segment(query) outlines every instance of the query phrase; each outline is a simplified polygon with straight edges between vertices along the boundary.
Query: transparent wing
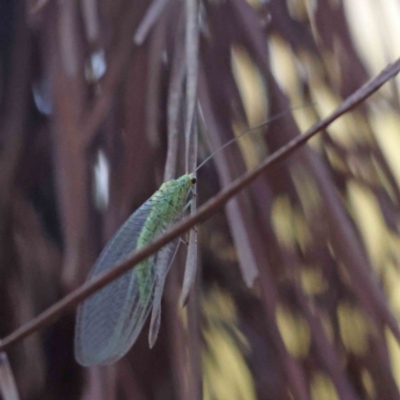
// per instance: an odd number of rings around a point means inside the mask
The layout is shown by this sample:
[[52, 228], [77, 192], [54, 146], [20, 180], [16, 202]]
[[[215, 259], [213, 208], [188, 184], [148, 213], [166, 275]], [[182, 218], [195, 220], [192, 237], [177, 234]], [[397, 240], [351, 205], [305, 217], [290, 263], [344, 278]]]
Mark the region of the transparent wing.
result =
[[179, 247], [180, 240], [178, 239], [171, 242], [157, 253], [155, 265], [155, 273], [156, 277], [154, 290], [153, 305], [150, 325], [149, 334], [149, 345], [151, 349], [153, 347], [157, 339], [161, 321], [161, 300], [164, 289], [166, 277], [176, 255]]
[[[140, 332], [151, 309], [155, 278], [154, 265], [155, 255], [150, 258], [150, 271], [146, 283], [151, 294], [146, 302], [140, 301], [139, 283], [137, 277], [136, 269], [129, 271], [86, 299], [79, 307], [75, 332], [75, 357], [78, 363], [84, 366], [110, 363], [122, 357], [130, 348]], [[110, 269], [118, 263], [128, 258], [135, 251], [138, 238], [154, 202], [150, 198], [127, 220], [107, 245], [89, 274], [88, 281]]]

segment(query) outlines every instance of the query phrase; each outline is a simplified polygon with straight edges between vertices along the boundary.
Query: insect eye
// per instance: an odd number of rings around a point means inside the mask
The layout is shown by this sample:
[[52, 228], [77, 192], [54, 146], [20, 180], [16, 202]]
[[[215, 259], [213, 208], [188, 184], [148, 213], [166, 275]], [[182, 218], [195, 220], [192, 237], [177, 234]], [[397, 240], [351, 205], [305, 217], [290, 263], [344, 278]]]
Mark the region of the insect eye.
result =
[[191, 183], [194, 184], [198, 181], [197, 180], [196, 177], [192, 177], [191, 179]]

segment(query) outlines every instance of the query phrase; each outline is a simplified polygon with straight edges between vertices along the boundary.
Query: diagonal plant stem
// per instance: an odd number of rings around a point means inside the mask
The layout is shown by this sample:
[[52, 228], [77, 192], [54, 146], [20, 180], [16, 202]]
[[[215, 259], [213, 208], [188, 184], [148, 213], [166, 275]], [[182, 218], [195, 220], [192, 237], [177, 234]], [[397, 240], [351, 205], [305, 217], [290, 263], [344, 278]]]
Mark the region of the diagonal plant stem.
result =
[[[353, 109], [369, 97], [385, 83], [400, 72], [400, 58], [397, 61], [389, 65], [377, 76], [365, 84], [340, 104], [338, 108], [329, 116], [312, 126], [305, 134], [296, 137], [264, 160], [260, 165], [244, 174], [203, 205], [196, 214], [185, 219], [164, 235], [148, 246], [138, 251], [131, 257], [91, 282], [82, 286], [65, 297], [35, 318], [16, 330], [4, 339], [0, 346], [0, 351], [4, 351], [39, 329], [45, 326], [58, 317], [64, 312], [109, 283], [158, 250], [169, 242], [199, 223], [205, 220], [214, 212], [225, 204], [235, 195], [245, 188], [263, 173], [274, 165], [284, 160], [303, 145], [318, 132], [326, 128], [339, 117]], [[400, 335], [399, 331], [393, 331], [396, 338], [400, 342]]]
[[147, 37], [150, 31], [154, 26], [157, 22], [165, 8], [168, 4], [169, 0], [154, 0], [146, 12], [146, 13], [135, 32], [133, 39], [135, 44], [139, 46], [143, 44]]

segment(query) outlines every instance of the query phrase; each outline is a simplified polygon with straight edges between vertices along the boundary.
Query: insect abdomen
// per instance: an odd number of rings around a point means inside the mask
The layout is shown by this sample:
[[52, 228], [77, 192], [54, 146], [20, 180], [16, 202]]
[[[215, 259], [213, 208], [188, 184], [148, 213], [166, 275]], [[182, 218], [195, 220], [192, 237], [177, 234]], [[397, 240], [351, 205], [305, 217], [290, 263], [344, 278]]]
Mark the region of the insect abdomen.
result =
[[[168, 187], [164, 187], [157, 192], [153, 196], [156, 200], [139, 236], [137, 244], [137, 249], [144, 247], [165, 231], [170, 224], [179, 217], [182, 207], [182, 201], [179, 197], [171, 195], [168, 190]], [[145, 260], [137, 266], [137, 275], [139, 283], [140, 297], [140, 303], [145, 304], [151, 294], [151, 289], [147, 284], [150, 280], [150, 274], [155, 272], [150, 270], [152, 264], [149, 260]]]

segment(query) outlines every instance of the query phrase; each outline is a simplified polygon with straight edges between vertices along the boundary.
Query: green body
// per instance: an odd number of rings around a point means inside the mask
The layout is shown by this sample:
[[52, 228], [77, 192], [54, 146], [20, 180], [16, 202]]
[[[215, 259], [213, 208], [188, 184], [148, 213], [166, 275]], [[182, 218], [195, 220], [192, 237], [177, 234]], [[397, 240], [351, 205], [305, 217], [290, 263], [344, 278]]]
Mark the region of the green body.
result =
[[[189, 189], [195, 181], [194, 174], [186, 174], [175, 180], [171, 180], [163, 183], [159, 190], [151, 197], [151, 210], [143, 226], [142, 232], [140, 234], [137, 241], [137, 249], [143, 248], [151, 242], [158, 236], [172, 223], [180, 216], [187, 200]], [[151, 281], [148, 275], [152, 273], [151, 268], [151, 260], [147, 259], [139, 264], [136, 269], [139, 283], [140, 297], [140, 303], [145, 304], [151, 292], [147, 283]]]

